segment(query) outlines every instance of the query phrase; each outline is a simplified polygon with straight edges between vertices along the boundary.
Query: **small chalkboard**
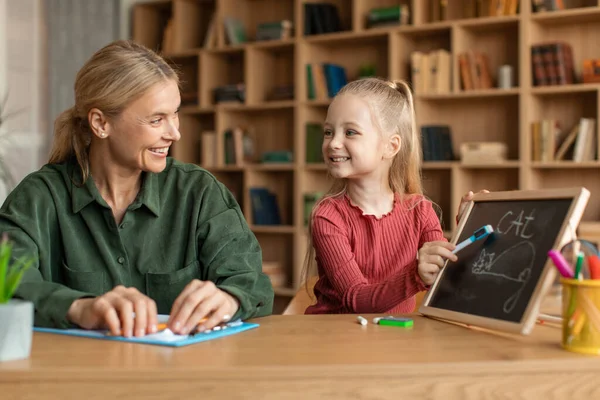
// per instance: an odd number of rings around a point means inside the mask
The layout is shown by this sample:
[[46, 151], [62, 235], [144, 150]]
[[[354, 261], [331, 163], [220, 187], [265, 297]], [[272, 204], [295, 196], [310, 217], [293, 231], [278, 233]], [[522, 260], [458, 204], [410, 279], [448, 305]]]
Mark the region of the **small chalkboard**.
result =
[[499, 192], [475, 195], [455, 232], [451, 242], [457, 244], [468, 238], [478, 229], [489, 224], [495, 232], [484, 239], [476, 241], [457, 253], [458, 262], [447, 261], [418, 311], [425, 315], [477, 326], [525, 334], [531, 331], [538, 316], [540, 302], [556, 277], [556, 270], [547, 256], [549, 249], [557, 249], [573, 238], [590, 196], [586, 188]]

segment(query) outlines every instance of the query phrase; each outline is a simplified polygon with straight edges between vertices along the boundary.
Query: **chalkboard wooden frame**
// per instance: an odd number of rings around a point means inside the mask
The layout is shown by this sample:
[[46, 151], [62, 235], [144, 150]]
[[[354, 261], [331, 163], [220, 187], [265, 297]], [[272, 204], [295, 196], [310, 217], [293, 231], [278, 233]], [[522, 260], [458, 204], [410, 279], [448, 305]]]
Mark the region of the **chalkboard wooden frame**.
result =
[[[442, 269], [433, 285], [425, 297], [418, 311], [423, 315], [448, 321], [513, 333], [529, 334], [534, 327], [539, 314], [540, 303], [557, 276], [556, 269], [547, 257], [545, 264], [522, 316], [520, 321], [515, 322], [436, 307], [430, 304], [445, 277], [446, 268]], [[453, 234], [451, 243], [456, 244], [459, 238], [470, 236], [473, 232], [461, 234], [476, 204], [482, 202], [488, 202], [530, 200], [571, 200], [571, 204], [562, 223], [559, 232], [554, 241], [552, 248], [558, 249], [571, 240], [575, 238], [576, 230], [582, 217], [591, 193], [586, 188], [578, 187], [576, 188], [532, 190], [510, 191], [486, 193], [477, 193], [468, 205], [466, 212]]]

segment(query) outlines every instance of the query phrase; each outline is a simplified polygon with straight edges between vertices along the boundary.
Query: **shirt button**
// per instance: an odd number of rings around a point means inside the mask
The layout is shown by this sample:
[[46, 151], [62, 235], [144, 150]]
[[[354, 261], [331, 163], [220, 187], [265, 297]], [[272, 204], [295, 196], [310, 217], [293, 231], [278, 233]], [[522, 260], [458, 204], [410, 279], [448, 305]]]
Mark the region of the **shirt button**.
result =
[[124, 257], [120, 256], [121, 257], [118, 257], [117, 261], [119, 262], [117, 263], [123, 264], [125, 260]]

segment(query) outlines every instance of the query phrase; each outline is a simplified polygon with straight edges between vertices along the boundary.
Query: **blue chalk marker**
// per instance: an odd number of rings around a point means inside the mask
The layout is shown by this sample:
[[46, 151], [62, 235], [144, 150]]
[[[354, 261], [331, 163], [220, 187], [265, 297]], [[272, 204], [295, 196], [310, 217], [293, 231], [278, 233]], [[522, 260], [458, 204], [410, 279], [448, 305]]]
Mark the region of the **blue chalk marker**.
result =
[[462, 242], [456, 245], [456, 246], [452, 253], [455, 254], [469, 245], [473, 243], [478, 240], [485, 238], [493, 232], [493, 229], [491, 225], [486, 225], [479, 229], [474, 232], [474, 234]]

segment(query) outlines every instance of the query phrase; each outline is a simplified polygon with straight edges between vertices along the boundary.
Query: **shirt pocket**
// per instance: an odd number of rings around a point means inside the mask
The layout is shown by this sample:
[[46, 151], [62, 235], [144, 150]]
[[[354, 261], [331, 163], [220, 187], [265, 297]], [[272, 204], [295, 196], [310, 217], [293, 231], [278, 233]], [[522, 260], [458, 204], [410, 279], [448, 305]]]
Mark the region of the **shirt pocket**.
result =
[[199, 261], [196, 260], [182, 269], [168, 273], [146, 273], [146, 289], [149, 297], [155, 301], [157, 306], [157, 310], [159, 314], [169, 314], [173, 303], [188, 283], [195, 279], [199, 279], [200, 272], [199, 265]]
[[98, 296], [104, 294], [104, 271], [77, 271], [72, 269], [63, 261], [62, 265], [65, 273], [66, 286], [72, 289], [92, 294]]

